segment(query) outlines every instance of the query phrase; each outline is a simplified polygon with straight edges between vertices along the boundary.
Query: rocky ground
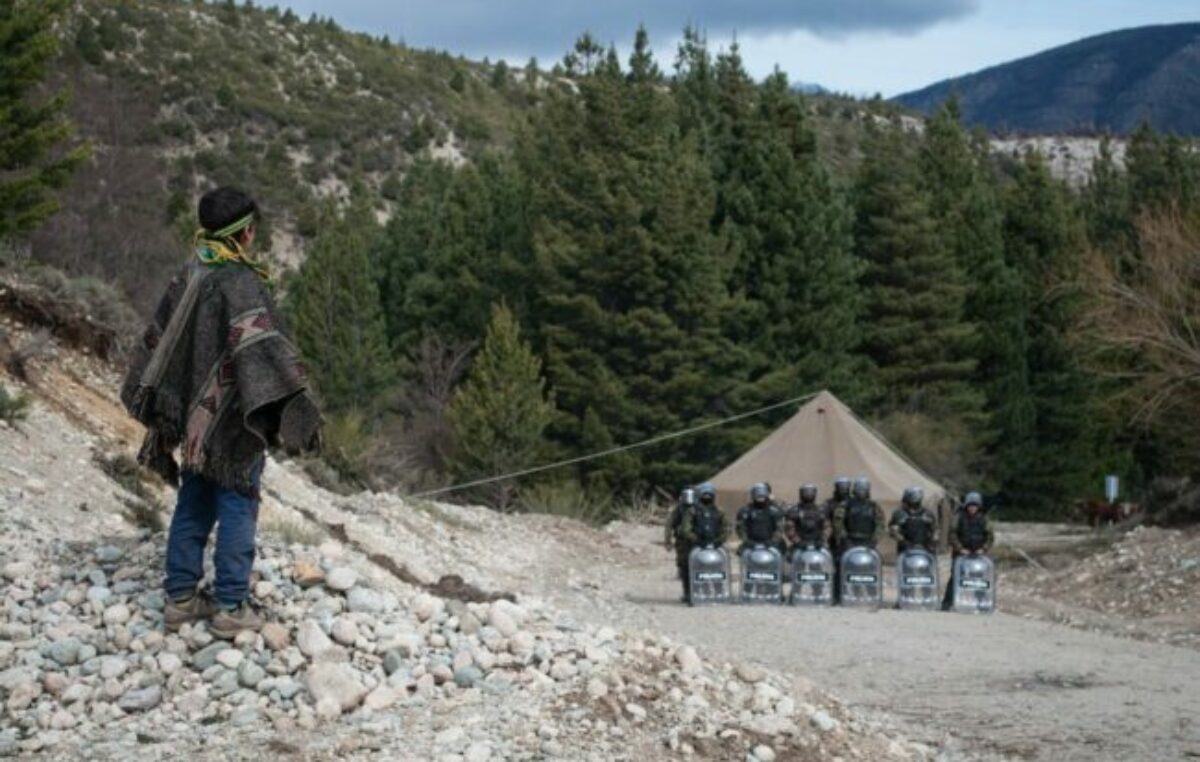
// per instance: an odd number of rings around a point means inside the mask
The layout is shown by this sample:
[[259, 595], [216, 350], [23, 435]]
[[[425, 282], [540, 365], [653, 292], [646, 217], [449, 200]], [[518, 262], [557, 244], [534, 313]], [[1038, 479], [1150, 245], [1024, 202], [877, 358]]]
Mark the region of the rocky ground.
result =
[[249, 757], [268, 751], [318, 757], [354, 755], [409, 759], [641, 759], [668, 752], [705, 758], [751, 755], [756, 759], [828, 758], [842, 754], [904, 759], [923, 756], [911, 745], [845, 732], [845, 714], [835, 706], [816, 706], [794, 695], [784, 678], [755, 667], [707, 663], [693, 648], [656, 635], [581, 624], [536, 601], [469, 603], [422, 593], [373, 589], [355, 571], [365, 560], [333, 541], [316, 548], [266, 541], [260, 546], [253, 597], [271, 620], [262, 632], [227, 642], [214, 639], [203, 623], [168, 634], [162, 628], [163, 596], [158, 589], [163, 537], [144, 533], [97, 545], [73, 543], [18, 531], [19, 548], [5, 542], [5, 618], [0, 627], [0, 692], [5, 712], [0, 728], [0, 755], [38, 752], [72, 758], [124, 759], [136, 752]]
[[1089, 532], [1103, 547], [1065, 564], [1059, 555], [1040, 567], [1031, 565], [1016, 569], [1007, 579], [1013, 594], [1009, 598], [1011, 608], [1072, 626], [1200, 650], [1200, 531], [1139, 527], [1110, 539], [1107, 532]]
[[739, 659], [716, 658], [654, 629], [605, 620], [608, 601], [582, 617], [552, 602], [556, 591], [597, 589], [597, 577], [578, 571], [575, 560], [628, 552], [604, 534], [562, 519], [500, 516], [479, 508], [406, 502], [392, 495], [335, 496], [314, 486], [297, 466], [269, 463], [252, 597], [270, 622], [260, 634], [219, 642], [202, 623], [171, 634], [163, 630], [160, 583], [164, 537], [150, 528], [155, 502], [170, 503], [169, 490], [112, 477], [102, 462], [130, 449], [138, 435], [112, 399], [113, 377], [102, 365], [53, 347], [37, 361], [28, 385], [0, 373], [0, 382], [35, 398], [28, 420], [0, 429], [0, 726], [0, 755], [124, 760], [137, 755], [222, 759], [274, 757], [438, 760], [679, 758], [772, 760], [933, 759], [941, 753], [935, 745], [909, 741], [883, 714], [850, 709], [796, 676]]

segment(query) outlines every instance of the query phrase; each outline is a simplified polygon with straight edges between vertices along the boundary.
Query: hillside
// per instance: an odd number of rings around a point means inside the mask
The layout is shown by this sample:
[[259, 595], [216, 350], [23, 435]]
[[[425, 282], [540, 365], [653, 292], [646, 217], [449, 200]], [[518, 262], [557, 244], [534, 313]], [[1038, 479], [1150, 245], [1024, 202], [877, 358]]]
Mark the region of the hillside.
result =
[[382, 216], [406, 166], [422, 152], [460, 162], [491, 146], [505, 146], [542, 82], [539, 76], [468, 62], [440, 52], [420, 51], [339, 29], [332, 20], [304, 20], [278, 10], [155, 0], [133, 3], [110, 0], [82, 0], [62, 30], [65, 44], [50, 84], [66, 87], [72, 95], [71, 114], [80, 135], [93, 143], [94, 157], [74, 179], [62, 200], [63, 210], [35, 235], [32, 248], [38, 260], [117, 283], [144, 309], [179, 257], [179, 242], [189, 233], [196, 194], [216, 182], [252, 187], [267, 211], [268, 252], [276, 261], [295, 264], [313, 230], [322, 200], [344, 198], [356, 177], [383, 195]]
[[[315, 230], [318, 207], [327, 198], [343, 199], [356, 178], [380, 195], [379, 218], [390, 215], [403, 176], [416, 157], [428, 155], [453, 162], [470, 161], [488, 150], [505, 150], [549, 86], [571, 86], [557, 69], [472, 62], [445, 52], [422, 50], [340, 29], [332, 19], [306, 19], [263, 7], [186, 3], [173, 0], [80, 0], [61, 31], [65, 45], [50, 82], [72, 93], [71, 116], [80, 135], [92, 143], [95, 153], [62, 196], [62, 210], [32, 238], [35, 258], [77, 275], [90, 275], [118, 285], [144, 312], [178, 259], [180, 241], [189, 234], [194, 201], [201, 190], [219, 182], [252, 187], [267, 211], [267, 256], [289, 266], [298, 264]], [[819, 94], [808, 101], [823, 157], [840, 175], [850, 170], [859, 147], [865, 113], [895, 113], [896, 105]]]
[[993, 130], [1040, 134], [1105, 131], [1126, 135], [1146, 120], [1158, 131], [1200, 136], [1200, 22], [1128, 29], [1095, 36], [896, 97], [896, 102], [928, 113], [953, 93], [958, 93], [966, 122]]

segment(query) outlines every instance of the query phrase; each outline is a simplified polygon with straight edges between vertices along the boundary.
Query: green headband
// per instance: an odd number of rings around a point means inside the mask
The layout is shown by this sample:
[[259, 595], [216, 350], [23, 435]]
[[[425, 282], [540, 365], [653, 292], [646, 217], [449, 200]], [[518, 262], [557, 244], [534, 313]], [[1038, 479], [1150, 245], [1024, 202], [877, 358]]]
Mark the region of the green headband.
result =
[[213, 238], [221, 239], [229, 237], [241, 231], [250, 225], [255, 219], [256, 213], [252, 212], [242, 218], [219, 230], [211, 232], [209, 235]]

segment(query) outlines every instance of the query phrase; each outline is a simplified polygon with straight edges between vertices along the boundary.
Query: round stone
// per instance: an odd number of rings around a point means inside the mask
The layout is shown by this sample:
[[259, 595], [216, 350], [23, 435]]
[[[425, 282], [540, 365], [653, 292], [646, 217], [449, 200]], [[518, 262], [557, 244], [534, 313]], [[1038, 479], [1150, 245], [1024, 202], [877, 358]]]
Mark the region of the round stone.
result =
[[125, 624], [131, 619], [132, 615], [128, 607], [124, 604], [116, 604], [105, 609], [103, 616], [103, 620], [106, 625], [116, 625]]
[[77, 638], [64, 638], [53, 643], [47, 648], [46, 655], [51, 659], [60, 665], [65, 666], [73, 665], [79, 662], [80, 654], [82, 644]]
[[479, 681], [483, 679], [483, 673], [478, 667], [471, 665], [454, 671], [453, 676], [454, 683], [463, 689], [474, 687]]
[[182, 666], [182, 659], [176, 654], [168, 652], [160, 654], [157, 658], [159, 671], [165, 675], [169, 676], [177, 672]]
[[244, 654], [238, 650], [230, 648], [222, 651], [216, 655], [216, 662], [228, 669], [235, 670], [240, 666], [244, 658]]
[[347, 567], [336, 567], [329, 572], [326, 578], [326, 586], [335, 591], [344, 592], [349, 590], [354, 587], [357, 581], [357, 574], [351, 569]]
[[331, 633], [333, 640], [343, 645], [349, 646], [354, 644], [359, 636], [358, 628], [354, 622], [347, 617], [338, 617], [333, 622], [331, 629]]

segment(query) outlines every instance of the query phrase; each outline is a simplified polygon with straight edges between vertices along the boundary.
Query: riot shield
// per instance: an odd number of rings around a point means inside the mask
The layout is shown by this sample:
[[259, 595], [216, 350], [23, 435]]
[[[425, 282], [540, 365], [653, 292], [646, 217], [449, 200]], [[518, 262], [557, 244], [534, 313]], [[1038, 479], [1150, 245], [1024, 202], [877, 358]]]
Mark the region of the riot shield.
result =
[[834, 572], [833, 557], [829, 551], [820, 547], [797, 548], [791, 558], [791, 589], [789, 599], [790, 605], [807, 606], [828, 606], [833, 604]]
[[731, 598], [731, 585], [730, 564], [728, 554], [722, 547], [696, 547], [689, 555], [689, 567], [690, 589], [689, 602], [692, 606], [730, 603]]
[[861, 546], [848, 548], [842, 556], [839, 582], [841, 591], [840, 596], [842, 605], [856, 607], [877, 607], [881, 605], [883, 592], [882, 561], [878, 552], [872, 548]]
[[995, 565], [992, 559], [983, 555], [964, 555], [955, 560], [953, 572], [953, 597], [952, 610], [965, 613], [990, 613], [994, 611], [996, 603], [996, 578]]
[[925, 550], [913, 549], [899, 555], [896, 562], [897, 580], [897, 607], [901, 609], [937, 609], [940, 605], [940, 591], [938, 585], [938, 572], [936, 559], [934, 555]]
[[783, 579], [783, 557], [777, 548], [766, 546], [754, 546], [743, 551], [741, 558], [742, 573], [741, 578], [741, 602], [751, 604], [778, 604], [782, 603]]

